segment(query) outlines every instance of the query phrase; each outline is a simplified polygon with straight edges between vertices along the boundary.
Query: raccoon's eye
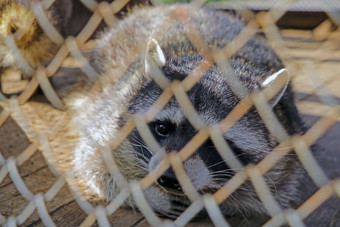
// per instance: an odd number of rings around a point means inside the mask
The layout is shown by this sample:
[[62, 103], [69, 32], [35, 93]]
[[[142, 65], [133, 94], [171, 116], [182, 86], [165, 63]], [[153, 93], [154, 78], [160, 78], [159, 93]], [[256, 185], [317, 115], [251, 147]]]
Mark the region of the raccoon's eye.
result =
[[173, 131], [174, 127], [174, 125], [170, 123], [156, 123], [155, 126], [155, 130], [156, 134], [162, 137], [166, 137]]

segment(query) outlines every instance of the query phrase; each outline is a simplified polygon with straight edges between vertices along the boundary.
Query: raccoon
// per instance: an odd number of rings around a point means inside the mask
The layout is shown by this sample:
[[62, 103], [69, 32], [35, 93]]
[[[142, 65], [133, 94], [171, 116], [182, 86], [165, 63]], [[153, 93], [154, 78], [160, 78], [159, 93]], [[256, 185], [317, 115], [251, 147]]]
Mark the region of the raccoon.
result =
[[[74, 103], [75, 112], [74, 119], [79, 131], [79, 141], [74, 152], [73, 171], [77, 179], [84, 185], [88, 194], [94, 194], [111, 202], [120, 191], [117, 176], [112, 176], [106, 168], [102, 155], [102, 147], [108, 147], [118, 136], [118, 132], [128, 120], [139, 114], [145, 114], [159, 97], [169, 82], [185, 80], [204, 59], [207, 49], [198, 47], [189, 39], [191, 30], [185, 23], [190, 22], [199, 33], [206, 47], [211, 51], [225, 47], [245, 28], [245, 23], [235, 14], [204, 8], [194, 8], [190, 5], [177, 4], [169, 6], [163, 6], [135, 9], [126, 18], [104, 32], [98, 42], [98, 46], [91, 58], [91, 63], [101, 76], [102, 81], [112, 81], [99, 92], [76, 99]], [[186, 92], [188, 97], [199, 117], [200, 125], [193, 125], [185, 115], [176, 98], [172, 98], [157, 114], [147, 126], [163, 151], [154, 151], [145, 143], [137, 129], [134, 129], [122, 144], [111, 152], [123, 176], [130, 181], [139, 180], [154, 170], [170, 151], [179, 151], [190, 141], [200, 128], [216, 125], [226, 117], [240, 101], [242, 95], [235, 93], [224, 75], [223, 71], [217, 64], [213, 64], [196, 85]], [[265, 37], [260, 33], [255, 35], [227, 61], [231, 68], [229, 72], [235, 75], [249, 94], [271, 86], [279, 78], [286, 80], [286, 85], [269, 103], [272, 109], [289, 135], [302, 134], [304, 130], [303, 123], [294, 104], [293, 92], [283, 65], [279, 58], [267, 43]], [[253, 108], [224, 134], [224, 138], [238, 160], [244, 165], [251, 163], [257, 164], [279, 143], [270, 133], [255, 108]], [[229, 167], [218, 153], [212, 140], [208, 139], [194, 154], [183, 163], [186, 172], [192, 184], [199, 193], [213, 193], [224, 185], [239, 170]], [[190, 199], [186, 196], [173, 171], [170, 167], [152, 186], [144, 190], [144, 195], [149, 204], [157, 213], [172, 218], [179, 216], [190, 204]], [[264, 176], [274, 197], [283, 209], [289, 207], [299, 197], [297, 188], [301, 175], [301, 168], [295, 155], [287, 155]], [[219, 206], [224, 215], [244, 214], [249, 215], [264, 215], [268, 213], [257, 196], [253, 187], [248, 181]], [[186, 21], [173, 16], [182, 10], [190, 14], [190, 21]], [[130, 198], [126, 205], [134, 207], [134, 201]], [[162, 74], [166, 79], [163, 84], [158, 81]]]

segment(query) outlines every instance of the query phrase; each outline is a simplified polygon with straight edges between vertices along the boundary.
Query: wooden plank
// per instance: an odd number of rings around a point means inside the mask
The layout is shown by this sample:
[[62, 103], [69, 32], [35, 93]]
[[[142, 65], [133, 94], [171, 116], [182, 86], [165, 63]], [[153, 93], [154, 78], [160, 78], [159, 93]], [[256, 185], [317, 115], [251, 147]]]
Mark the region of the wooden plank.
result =
[[296, 49], [317, 50], [322, 44], [323, 43], [315, 42], [306, 42], [298, 40], [284, 40], [284, 44], [286, 48], [290, 48], [293, 51], [298, 50]]
[[[39, 151], [37, 151], [34, 155], [20, 166], [18, 166], [19, 173], [21, 177], [29, 177], [30, 175], [30, 174], [34, 173], [39, 170], [47, 166], [46, 162], [41, 152]], [[12, 179], [8, 176], [1, 182], [0, 187], [1, 188], [12, 182]]]
[[[64, 203], [55, 209], [53, 210], [49, 209], [50, 215], [53, 221], [55, 222], [56, 226], [78, 226], [86, 219], [87, 215], [79, 206], [76, 201], [73, 200], [67, 203]], [[132, 226], [137, 223], [144, 219], [143, 215], [139, 212], [126, 208], [120, 208], [115, 212], [111, 215], [108, 218], [109, 223], [113, 226], [123, 227], [128, 226]], [[23, 224], [26, 225], [43, 226], [41, 219], [31, 220], [30, 219]], [[94, 226], [98, 226], [98, 223], [94, 223], [93, 227]]]
[[[313, 36], [313, 32], [311, 30], [307, 30], [289, 29], [281, 29], [280, 32], [284, 39], [285, 38], [290, 38], [302, 40], [306, 41], [307, 40], [312, 40]], [[319, 42], [318, 40], [317, 42]]]
[[[56, 224], [58, 226], [76, 226], [83, 222], [87, 216], [74, 200], [66, 185], [65, 185], [51, 201], [46, 204], [47, 209], [52, 219]], [[29, 202], [21, 196], [13, 183], [10, 183], [0, 188], [0, 211], [6, 218], [12, 215], [16, 216], [20, 214]], [[46, 166], [45, 167], [40, 170], [26, 177], [22, 177], [25, 183], [34, 195], [39, 192], [45, 192], [52, 186], [56, 179]], [[115, 226], [126, 226], [133, 225], [141, 219], [143, 219], [143, 215], [139, 212], [124, 208], [120, 208], [108, 218], [109, 222]], [[23, 224], [23, 226], [27, 226], [31, 225], [38, 226], [44, 226], [36, 210]]]
[[[0, 128], [0, 152], [5, 159], [12, 156], [16, 157], [19, 155], [29, 146], [30, 142], [24, 133], [13, 119], [10, 116]], [[19, 172], [21, 176], [25, 177], [38, 170], [44, 167], [46, 167], [46, 163], [40, 151], [37, 151], [31, 158], [18, 167]], [[0, 183], [0, 188], [6, 185], [13, 181], [8, 176]]]
[[[333, 62], [322, 62], [317, 63], [310, 61], [304, 62], [300, 61], [302, 67], [294, 76], [292, 83], [295, 91], [302, 93], [311, 94], [315, 94], [316, 86], [311, 78], [312, 73], [317, 73], [316, 75], [320, 77], [324, 82], [326, 86], [326, 90], [328, 93], [328, 95], [332, 95], [340, 98], [339, 84], [340, 82], [338, 73], [340, 70], [340, 64]], [[311, 62], [317, 71], [311, 71], [305, 68], [305, 63], [310, 64]]]
[[[65, 203], [65, 204], [58, 207], [54, 210], [50, 211], [50, 215], [56, 226], [79, 226], [86, 217], [87, 216], [85, 212], [83, 212], [76, 202], [73, 200], [68, 203]], [[31, 219], [27, 220], [23, 225], [24, 226], [44, 226], [44, 225], [40, 218], [35, 219], [35, 220]]]
[[[331, 111], [335, 109], [327, 105], [320, 103], [306, 101], [302, 101], [297, 103], [297, 107], [298, 107], [300, 113], [303, 114], [318, 116], [324, 116]], [[340, 118], [337, 120], [340, 121]]]
[[[18, 215], [25, 207], [29, 202], [23, 197], [21, 195], [14, 184], [10, 183], [1, 188], [0, 189], [0, 208], [2, 215], [7, 216], [14, 215]], [[40, 170], [31, 174], [27, 177], [22, 177], [23, 180], [28, 189], [34, 194], [41, 192], [45, 192], [52, 186], [56, 179], [48, 168], [45, 167]]]
[[[71, 210], [75, 208], [70, 205], [74, 203], [74, 199], [67, 186], [65, 185], [58, 193], [50, 202], [46, 203], [46, 210], [47, 208], [49, 214], [54, 222], [59, 223], [61, 218], [63, 221], [63, 217], [57, 215], [59, 210], [63, 210], [64, 212], [68, 211], [71, 215], [75, 213], [73, 212], [75, 211]], [[33, 214], [23, 223], [23, 226], [44, 226], [43, 222], [42, 222], [38, 213], [36, 209]], [[73, 216], [73, 220], [71, 220], [75, 223], [79, 223], [81, 219], [79, 215], [81, 210], [78, 206], [77, 208], [78, 211], [77, 216]], [[61, 225], [64, 226], [66, 225]], [[73, 225], [68, 225], [71, 226]]]
[[109, 221], [112, 226], [124, 227], [127, 226], [132, 226], [141, 221], [145, 219], [143, 215], [143, 214], [138, 211], [127, 208], [120, 208], [113, 214], [108, 218]]
[[318, 61], [333, 61], [338, 63], [339, 65], [340, 59], [340, 51], [330, 51], [324, 52], [317, 54], [315, 53], [318, 53], [317, 50], [313, 49], [294, 49], [294, 51], [292, 51], [291, 48], [289, 54], [285, 55], [284, 58], [287, 59], [296, 59]]
[[24, 151], [29, 144], [30, 143], [26, 136], [22, 131], [18, 125], [16, 123], [10, 116], [0, 128], [0, 153], [4, 156], [2, 157], [7, 158], [11, 156], [17, 156], [23, 151]]
[[[12, 215], [16, 216], [20, 214], [27, 205], [29, 201], [22, 197], [14, 184], [12, 182], [0, 189], [0, 208], [1, 214], [7, 217]], [[22, 177], [26, 185], [30, 190], [34, 194], [47, 192], [55, 182], [56, 179], [48, 168], [45, 167], [40, 170], [34, 173], [27, 177]], [[49, 213], [54, 217], [53, 214], [57, 212], [59, 209], [63, 209], [67, 207], [74, 199], [72, 195], [65, 184], [62, 188], [51, 201], [46, 203], [46, 206]], [[41, 222], [40, 217], [36, 211], [22, 224], [25, 226], [33, 224], [38, 226]], [[57, 221], [60, 216], [56, 216], [55, 218]]]

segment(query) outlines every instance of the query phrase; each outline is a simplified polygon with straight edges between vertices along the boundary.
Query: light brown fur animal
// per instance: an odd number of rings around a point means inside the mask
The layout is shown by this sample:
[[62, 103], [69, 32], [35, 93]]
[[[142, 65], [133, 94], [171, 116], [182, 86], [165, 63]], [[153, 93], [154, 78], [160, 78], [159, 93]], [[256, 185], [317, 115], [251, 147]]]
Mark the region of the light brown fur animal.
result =
[[[22, 66], [16, 57], [6, 44], [6, 39], [9, 35], [13, 35], [19, 33], [16, 38], [15, 42], [21, 54], [32, 67], [35, 67], [42, 63], [45, 63], [53, 57], [57, 50], [58, 45], [51, 41], [39, 25], [34, 13], [28, 8], [29, 6], [28, 1], [0, 0], [0, 68], [4, 68], [8, 67], [22, 69]], [[58, 28], [58, 19], [53, 12], [53, 8], [46, 12], [50, 21], [50, 22]]]

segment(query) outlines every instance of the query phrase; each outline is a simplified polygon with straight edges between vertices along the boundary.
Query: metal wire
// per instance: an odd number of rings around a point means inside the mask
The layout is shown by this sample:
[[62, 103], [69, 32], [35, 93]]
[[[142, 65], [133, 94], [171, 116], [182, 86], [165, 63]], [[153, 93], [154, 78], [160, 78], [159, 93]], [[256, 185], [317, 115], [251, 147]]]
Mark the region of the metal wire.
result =
[[[34, 111], [31, 99], [39, 85], [45, 96], [52, 106], [59, 109], [65, 109], [64, 101], [59, 96], [48, 79], [56, 74], [69, 54], [76, 60], [79, 66], [92, 82], [98, 82], [88, 94], [95, 93], [101, 90], [106, 81], [101, 81], [97, 72], [88, 62], [81, 49], [92, 36], [103, 20], [108, 26], [114, 26], [118, 19], [115, 14], [128, 4], [128, 0], [116, 0], [111, 3], [86, 0], [80, 0], [88, 10], [92, 11], [92, 16], [80, 33], [75, 37], [63, 37], [45, 13], [57, 1], [30, 1], [31, 7], [41, 27], [51, 40], [59, 46], [58, 51], [47, 66], [32, 67], [20, 52], [13, 35], [7, 36], [6, 43], [23, 67], [23, 72], [32, 76], [24, 91], [18, 97], [12, 96], [9, 100], [0, 93], [0, 105], [2, 109], [0, 116], [0, 127], [4, 127], [5, 122], [10, 118], [14, 120], [29, 139], [31, 144], [17, 156], [4, 157], [0, 152], [0, 183], [8, 176], [27, 203], [19, 214], [6, 216], [0, 212], [0, 224], [10, 226], [21, 225], [36, 211], [45, 226], [56, 226], [47, 207], [66, 183], [78, 205], [87, 215], [80, 226], [90, 226], [97, 222], [101, 226], [110, 226], [109, 216], [115, 213], [127, 200], [132, 199], [146, 219], [152, 226], [167, 225], [184, 226], [204, 207], [215, 226], [230, 226], [219, 208], [219, 204], [226, 200], [246, 181], [251, 181], [258, 196], [271, 217], [263, 226], [277, 226], [287, 223], [292, 226], [304, 226], [303, 220], [332, 196], [340, 197], [340, 179], [330, 180], [326, 175], [313, 156], [310, 147], [339, 121], [340, 108], [337, 98], [332, 95], [314, 64], [308, 63], [299, 65], [311, 74], [309, 81], [313, 84], [315, 93], [328, 110], [309, 130], [302, 135], [289, 136], [271, 110], [268, 100], [274, 97], [285, 85], [285, 81], [279, 81], [270, 89], [250, 94], [230, 71], [231, 67], [227, 63], [229, 58], [245, 45], [260, 28], [289, 70], [293, 75], [295, 69], [289, 60], [289, 51], [284, 44], [280, 30], [275, 24], [291, 6], [292, 1], [278, 1], [269, 11], [255, 14], [240, 3], [234, 6], [248, 18], [248, 23], [235, 39], [222, 49], [210, 51], [203, 41], [202, 37], [191, 21], [190, 14], [185, 8], [173, 12], [171, 16], [178, 18], [189, 31], [189, 38], [197, 49], [203, 50], [204, 58], [188, 77], [181, 82], [175, 81], [170, 83], [161, 73], [154, 80], [163, 88], [163, 92], [158, 99], [146, 113], [133, 116], [116, 134], [115, 140], [111, 142], [110, 147], [103, 147], [101, 155], [109, 172], [118, 178], [119, 194], [109, 204], [96, 206], [91, 204], [81, 193], [81, 189], [72, 173], [63, 171], [52, 151], [52, 147], [61, 142], [60, 135], [70, 123], [70, 117], [65, 113], [53, 128]], [[113, 155], [109, 151], [117, 148], [128, 136], [136, 128], [147, 145], [154, 154], [162, 150], [147, 125], [156, 115], [173, 97], [177, 100], [187, 119], [198, 132], [180, 151], [168, 153], [156, 169], [138, 181], [130, 181], [124, 178]], [[189, 99], [186, 92], [194, 86], [214, 63], [218, 65], [231, 88], [242, 99], [238, 104], [219, 124], [206, 128]], [[263, 176], [293, 149], [303, 166], [319, 189], [297, 209], [281, 209], [273, 197]], [[223, 133], [227, 131], [254, 106], [270, 132], [280, 142], [259, 164], [242, 165], [223, 138]], [[238, 170], [230, 180], [212, 195], [202, 195], [196, 191], [185, 171], [183, 164], [210, 136], [223, 160], [233, 169]], [[191, 201], [191, 205], [174, 221], [162, 220], [149, 205], [142, 191], [152, 185], [171, 165], [183, 190]], [[52, 172], [58, 177], [55, 182], [45, 193], [33, 193], [23, 179], [23, 174], [17, 169], [41, 150]], [[140, 54], [137, 46], [123, 61], [129, 64]], [[111, 83], [117, 83], [125, 72], [124, 67], [116, 68], [115, 78], [111, 78]], [[313, 56], [323, 55], [329, 44], [326, 39]], [[192, 10], [197, 10], [204, 2], [198, 1], [192, 3]], [[169, 26], [165, 21], [159, 32], [165, 31]], [[70, 138], [78, 139], [70, 132]], [[155, 38], [160, 34], [154, 34]]]

